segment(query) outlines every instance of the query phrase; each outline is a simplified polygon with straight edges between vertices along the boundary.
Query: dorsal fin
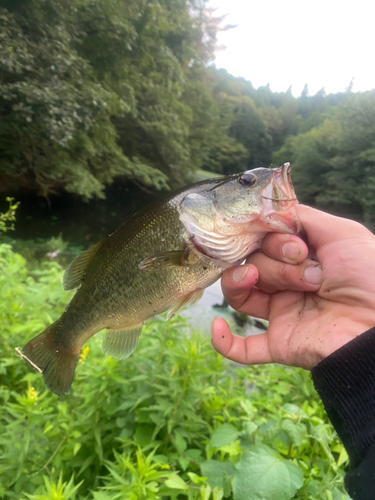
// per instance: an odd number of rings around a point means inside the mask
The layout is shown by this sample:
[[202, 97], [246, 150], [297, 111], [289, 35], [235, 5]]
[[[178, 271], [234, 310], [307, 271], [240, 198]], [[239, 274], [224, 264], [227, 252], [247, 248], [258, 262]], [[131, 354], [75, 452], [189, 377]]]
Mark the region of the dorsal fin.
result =
[[106, 240], [104, 239], [95, 245], [91, 247], [84, 251], [73, 260], [67, 268], [64, 274], [63, 279], [63, 286], [65, 290], [70, 290], [76, 288], [82, 284], [84, 275], [87, 268], [89, 264], [98, 251], [99, 249]]

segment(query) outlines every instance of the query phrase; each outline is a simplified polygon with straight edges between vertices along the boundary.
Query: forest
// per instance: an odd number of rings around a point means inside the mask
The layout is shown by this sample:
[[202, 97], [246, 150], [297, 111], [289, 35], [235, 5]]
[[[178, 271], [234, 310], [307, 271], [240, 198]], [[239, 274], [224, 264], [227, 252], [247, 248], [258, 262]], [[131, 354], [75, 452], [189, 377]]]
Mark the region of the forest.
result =
[[345, 93], [326, 95], [324, 89], [310, 97], [307, 84], [299, 98], [294, 97], [290, 89], [283, 93], [272, 92], [268, 86], [255, 89], [249, 81], [234, 77], [213, 65], [219, 30], [232, 28], [208, 8], [204, 0], [75, 0], [21, 0], [15, 1], [2, 0], [0, 12], [1, 33], [0, 42], [0, 193], [20, 198], [27, 192], [46, 199], [53, 206], [54, 197], [71, 192], [84, 202], [94, 198], [105, 198], [108, 187], [119, 180], [155, 193], [180, 187], [210, 173], [229, 174], [261, 166], [291, 162], [296, 191], [300, 201], [350, 215], [370, 224], [374, 222], [375, 186], [374, 168], [375, 162], [375, 92], [352, 93], [350, 83]]
[[[81, 353], [75, 383], [68, 397], [59, 398], [46, 390], [39, 374], [30, 371], [14, 351], [60, 316], [72, 295], [61, 288], [63, 269], [70, 259], [121, 223], [126, 209], [126, 217], [152, 199], [201, 179], [290, 162], [298, 201], [361, 221], [371, 229], [375, 229], [375, 91], [353, 93], [351, 82], [344, 93], [310, 95], [307, 83], [300, 97], [293, 96], [291, 88], [279, 94], [268, 86], [256, 88], [249, 82], [214, 66], [218, 32], [232, 28], [202, 0], [0, 0], [0, 296], [0, 498], [8, 500], [225, 500], [317, 500], [349, 500], [342, 483], [349, 464], [347, 454], [328, 420], [307, 371], [275, 365], [244, 367], [227, 361], [214, 352], [205, 332], [192, 331], [185, 317], [177, 316], [167, 323], [162, 316], [149, 321], [137, 351], [126, 361], [102, 355], [99, 338], [93, 338]], [[66, 257], [57, 261], [45, 256], [58, 249]]]

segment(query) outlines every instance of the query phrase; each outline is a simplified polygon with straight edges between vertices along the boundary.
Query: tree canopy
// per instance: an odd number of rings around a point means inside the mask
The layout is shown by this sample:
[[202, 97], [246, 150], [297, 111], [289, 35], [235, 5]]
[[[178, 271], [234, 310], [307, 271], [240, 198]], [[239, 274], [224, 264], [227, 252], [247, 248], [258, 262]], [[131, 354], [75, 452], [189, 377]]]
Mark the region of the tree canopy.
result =
[[102, 195], [105, 184], [110, 183], [115, 176], [124, 176], [157, 188], [167, 188], [169, 182], [181, 184], [193, 168], [190, 158], [190, 148], [197, 155], [193, 137], [195, 125], [202, 127], [207, 118], [201, 108], [197, 108], [194, 92], [204, 101], [204, 89], [199, 87], [200, 69], [210, 56], [215, 35], [210, 24], [210, 15], [199, 0], [132, 1], [126, 0], [61, 1], [51, 0], [21, 0], [7, 3], [0, 11], [1, 34], [0, 39], [1, 92], [0, 97], [0, 153], [1, 157], [0, 174], [34, 186], [45, 192], [62, 188], [88, 198]]
[[3, 0], [0, 12], [0, 190], [11, 193], [24, 186], [44, 196], [63, 190], [77, 194], [85, 200], [105, 196], [105, 188], [117, 178], [126, 179], [154, 190], [176, 188], [194, 180], [194, 173], [202, 170], [218, 174], [228, 174], [252, 168], [290, 161], [299, 199], [309, 203], [333, 206], [347, 211], [349, 206], [365, 220], [374, 220], [375, 92], [353, 94], [351, 84], [344, 93], [326, 95], [324, 89], [310, 97], [307, 84], [297, 99], [290, 90], [278, 94], [266, 86], [255, 89], [250, 82], [213, 67], [218, 30], [229, 28], [207, 5], [206, 0], [11, 0]]
[[325, 115], [324, 121], [306, 132], [288, 138], [280, 150], [274, 153], [273, 158], [276, 163], [287, 157], [293, 163], [293, 178], [300, 200], [315, 205], [331, 206], [340, 212], [358, 216], [365, 221], [375, 223], [375, 91], [359, 94], [349, 95], [345, 102], [338, 106], [332, 107]]

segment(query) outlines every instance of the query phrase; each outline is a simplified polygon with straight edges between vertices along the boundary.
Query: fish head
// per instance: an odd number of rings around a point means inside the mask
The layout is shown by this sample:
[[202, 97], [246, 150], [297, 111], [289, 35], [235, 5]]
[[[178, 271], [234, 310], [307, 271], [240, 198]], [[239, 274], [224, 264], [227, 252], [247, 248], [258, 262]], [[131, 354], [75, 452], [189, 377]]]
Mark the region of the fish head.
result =
[[237, 263], [253, 251], [261, 247], [261, 243], [265, 235], [269, 232], [277, 232], [293, 234], [301, 233], [302, 227], [295, 209], [297, 202], [290, 174], [290, 164], [286, 163], [277, 169], [261, 168], [247, 171], [224, 178], [217, 182], [212, 186], [195, 193], [191, 192], [183, 199], [180, 205], [180, 219], [183, 223], [193, 243], [201, 252], [213, 258], [224, 262]]

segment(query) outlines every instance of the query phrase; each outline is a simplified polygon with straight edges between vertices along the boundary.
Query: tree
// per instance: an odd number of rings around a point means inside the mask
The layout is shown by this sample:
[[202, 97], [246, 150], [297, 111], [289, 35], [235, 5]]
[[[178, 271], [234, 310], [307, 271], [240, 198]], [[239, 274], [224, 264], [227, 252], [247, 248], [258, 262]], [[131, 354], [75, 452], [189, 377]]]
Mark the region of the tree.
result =
[[160, 187], [166, 185], [166, 177], [146, 165], [137, 164], [124, 156], [116, 142], [117, 138], [116, 130], [111, 121], [111, 116], [124, 114], [131, 109], [131, 104], [101, 85], [94, 77], [92, 67], [74, 50], [74, 45], [83, 34], [76, 25], [71, 23], [68, 5], [52, 0], [42, 3], [20, 1], [17, 5], [21, 7], [17, 13], [2, 9], [0, 13], [1, 31], [1, 51], [0, 136], [0, 173], [4, 178], [15, 177], [28, 186], [38, 186], [41, 194], [45, 195], [52, 190], [62, 188], [77, 193], [86, 198], [93, 196], [102, 196], [104, 184], [110, 182], [115, 175], [126, 175]]
[[292, 164], [292, 177], [296, 192], [300, 201], [315, 205], [319, 196], [325, 188], [325, 176], [332, 169], [330, 161], [336, 153], [337, 139], [341, 132], [341, 126], [339, 122], [326, 119], [322, 125], [302, 134], [287, 139], [283, 147], [273, 155], [273, 162], [278, 165], [288, 161]]
[[228, 99], [227, 105], [231, 107], [233, 111], [233, 120], [229, 129], [229, 135], [234, 138], [245, 147], [249, 154], [248, 168], [253, 168], [261, 166], [266, 166], [270, 163], [271, 157], [272, 137], [268, 132], [266, 124], [262, 120], [252, 99], [245, 96], [238, 98], [232, 97]]
[[307, 82], [304, 86], [303, 91], [302, 89], [301, 96], [299, 96], [303, 99], [306, 99], [308, 96], [309, 94], [308, 85]]
[[327, 117], [323, 123], [302, 134], [288, 138], [282, 148], [272, 156], [275, 163], [290, 161], [292, 165], [292, 175], [298, 197], [301, 201], [315, 205], [328, 206], [339, 212], [359, 217], [372, 225], [375, 221], [375, 91], [359, 94], [354, 94], [342, 101], [340, 105], [327, 111]]
[[199, 153], [200, 145], [208, 141], [203, 132], [199, 143], [193, 129], [199, 124], [202, 133], [207, 123], [212, 121], [207, 112], [203, 113], [195, 103], [201, 101], [209, 110], [212, 99], [199, 81], [203, 74], [198, 72], [211, 57], [219, 22], [206, 10], [204, 2], [199, 0], [91, 0], [77, 0], [73, 5], [67, 0], [20, 0], [16, 3], [7, 2], [1, 11], [0, 66], [1, 70], [0, 125], [0, 173], [3, 184], [9, 182], [37, 189], [44, 195], [62, 189], [76, 193], [87, 199], [93, 196], [103, 196], [105, 186], [117, 176], [133, 179], [157, 189], [180, 185], [187, 181], [189, 174], [202, 163]]
[[342, 127], [342, 132], [339, 137], [337, 154], [331, 160], [332, 169], [325, 175], [326, 187], [319, 197], [318, 201], [327, 203], [334, 203], [338, 205], [347, 206], [353, 204], [360, 207], [364, 222], [375, 223], [375, 90], [361, 94], [353, 94], [348, 101], [336, 111]]

